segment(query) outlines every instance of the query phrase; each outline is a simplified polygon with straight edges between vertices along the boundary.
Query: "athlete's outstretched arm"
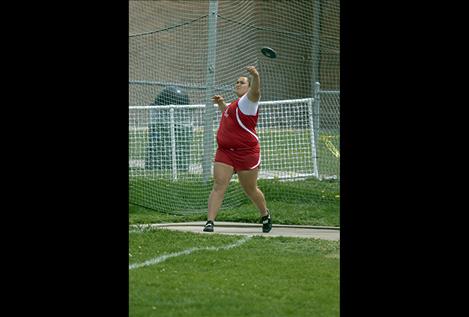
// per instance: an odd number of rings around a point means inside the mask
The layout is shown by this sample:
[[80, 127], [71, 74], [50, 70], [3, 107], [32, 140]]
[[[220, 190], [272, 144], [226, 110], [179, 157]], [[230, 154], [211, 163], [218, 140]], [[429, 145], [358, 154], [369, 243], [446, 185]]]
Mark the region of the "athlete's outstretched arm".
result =
[[258, 102], [260, 98], [260, 78], [259, 74], [257, 70], [254, 66], [250, 66], [246, 67], [247, 71], [251, 74], [252, 78], [252, 81], [247, 96], [251, 102]]

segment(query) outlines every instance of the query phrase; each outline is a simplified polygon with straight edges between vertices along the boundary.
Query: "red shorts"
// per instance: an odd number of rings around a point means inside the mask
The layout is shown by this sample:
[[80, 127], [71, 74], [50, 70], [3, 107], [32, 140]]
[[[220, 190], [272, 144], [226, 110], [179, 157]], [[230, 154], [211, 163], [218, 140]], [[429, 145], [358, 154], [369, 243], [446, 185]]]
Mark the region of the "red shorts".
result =
[[250, 170], [260, 166], [260, 148], [246, 149], [240, 149], [242, 150], [234, 149], [228, 149], [219, 147], [216, 152], [214, 161], [222, 163], [229, 165], [233, 167], [235, 172], [241, 170]]

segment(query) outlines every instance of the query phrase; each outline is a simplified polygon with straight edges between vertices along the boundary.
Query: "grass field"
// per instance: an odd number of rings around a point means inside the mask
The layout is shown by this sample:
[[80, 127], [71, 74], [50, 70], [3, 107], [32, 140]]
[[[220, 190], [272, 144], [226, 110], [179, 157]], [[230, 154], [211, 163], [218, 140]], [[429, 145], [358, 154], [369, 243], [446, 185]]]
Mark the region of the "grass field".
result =
[[[250, 237], [215, 234], [202, 234], [156, 229], [139, 230], [132, 228], [129, 233], [129, 316], [222, 316], [226, 317], [249, 316], [258, 317], [267, 316], [292, 317], [311, 316], [339, 316], [339, 241], [326, 241], [315, 239], [276, 237]], [[177, 181], [162, 177], [159, 173], [129, 177], [129, 224], [138, 224], [170, 222], [201, 221], [206, 220], [208, 196], [212, 187], [212, 182], [203, 183], [198, 176], [180, 174]], [[340, 185], [338, 180], [318, 180], [311, 177], [294, 181], [283, 181], [279, 179], [259, 179], [258, 184], [265, 196], [275, 224], [295, 224], [300, 225], [339, 226]], [[230, 186], [216, 221], [259, 223], [259, 212], [247, 198], [235, 180]], [[275, 168], [275, 161], [292, 159], [291, 134], [284, 135], [280, 133], [275, 136], [277, 148], [262, 168]], [[321, 146], [318, 155], [328, 155], [336, 162], [329, 167], [332, 172], [337, 171], [338, 153], [333, 151], [338, 144], [338, 137], [327, 136], [322, 138], [324, 145], [326, 140], [330, 144]], [[307, 150], [300, 152], [295, 162], [307, 162], [300, 168], [309, 169], [311, 159]]]
[[[130, 316], [283, 316], [339, 316], [339, 241], [326, 241], [315, 239], [277, 237], [256, 237], [230, 236], [218, 234], [203, 234], [156, 229], [139, 230], [129, 229], [129, 300]], [[261, 182], [275, 224], [298, 224], [332, 226], [340, 226], [338, 185], [337, 181], [283, 182]], [[206, 220], [206, 212], [195, 214], [175, 214], [165, 213], [129, 204], [129, 223], [136, 224]], [[253, 222], [259, 222], [258, 212], [252, 203], [246, 200], [237, 207], [220, 210], [216, 221]]]
[[277, 237], [276, 238], [231, 236], [216, 234], [204, 235], [158, 229], [157, 230], [133, 231], [129, 232], [129, 316], [222, 316], [226, 317], [245, 316], [297, 316], [339, 316], [339, 241]]
[[[131, 212], [139, 206], [161, 212], [180, 214], [206, 214], [207, 200], [212, 187], [212, 181], [205, 184], [201, 181], [182, 181], [174, 182], [169, 180], [143, 178], [134, 178], [130, 180], [129, 197], [132, 204], [136, 206]], [[311, 177], [310, 179], [298, 181], [258, 180], [259, 187], [263, 192], [272, 211], [278, 215], [283, 213], [290, 214], [290, 210], [295, 214], [305, 211], [315, 211], [320, 210], [330, 214], [338, 214], [340, 198], [339, 180], [320, 181]], [[232, 182], [227, 191], [222, 207], [222, 211], [237, 210], [244, 205], [252, 205], [237, 182]]]

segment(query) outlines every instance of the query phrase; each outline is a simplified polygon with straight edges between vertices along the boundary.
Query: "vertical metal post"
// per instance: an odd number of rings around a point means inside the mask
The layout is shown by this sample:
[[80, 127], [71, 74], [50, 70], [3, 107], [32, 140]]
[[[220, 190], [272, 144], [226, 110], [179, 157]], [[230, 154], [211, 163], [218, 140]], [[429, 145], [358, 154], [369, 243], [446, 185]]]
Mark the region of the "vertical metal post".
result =
[[[319, 82], [315, 82], [314, 87], [314, 92], [313, 113], [313, 118], [314, 120], [313, 125], [315, 144], [317, 148], [318, 142], [320, 138], [319, 136], [320, 130], [320, 101], [321, 103], [320, 96], [320, 84]], [[316, 165], [318, 178], [319, 178], [319, 174], [318, 172], [319, 168], [317, 166], [318, 161], [316, 157]]]
[[321, 0], [315, 0], [313, 8], [313, 27], [312, 50], [312, 83], [320, 82], [320, 61], [321, 57], [320, 46], [320, 31], [321, 25], [320, 21], [321, 17]]
[[310, 99], [308, 102], [308, 109], [309, 121], [311, 132], [311, 140], [310, 138], [312, 153], [313, 171], [313, 175], [317, 178], [319, 178], [318, 168], [317, 157], [317, 144], [316, 139], [317, 141], [316, 135], [317, 131], [315, 130], [314, 117], [313, 113], [314, 113], [313, 107], [314, 101], [316, 99]]
[[203, 167], [203, 176], [204, 182], [208, 181], [210, 177], [214, 151], [213, 146], [214, 146], [213, 131], [213, 121], [216, 114], [216, 110], [211, 99], [213, 95], [213, 89], [215, 82], [216, 43], [217, 29], [218, 0], [210, 0], [209, 4], [208, 27], [208, 53], [206, 79], [206, 97], [204, 121], [204, 155], [202, 167]]
[[315, 0], [313, 3], [313, 27], [312, 50], [312, 60], [311, 89], [313, 94], [312, 117], [313, 115], [312, 130], [312, 136], [316, 151], [316, 154], [313, 153], [314, 159], [314, 173], [319, 179], [319, 172], [317, 152], [319, 137], [319, 115], [320, 97], [319, 93], [320, 87], [320, 68], [321, 54], [320, 50], [321, 10], [321, 0]]
[[171, 146], [172, 156], [171, 154], [172, 160], [172, 174], [173, 180], [177, 180], [177, 169], [176, 148], [176, 143], [175, 126], [174, 111], [174, 107], [172, 106], [170, 110], [170, 128]]

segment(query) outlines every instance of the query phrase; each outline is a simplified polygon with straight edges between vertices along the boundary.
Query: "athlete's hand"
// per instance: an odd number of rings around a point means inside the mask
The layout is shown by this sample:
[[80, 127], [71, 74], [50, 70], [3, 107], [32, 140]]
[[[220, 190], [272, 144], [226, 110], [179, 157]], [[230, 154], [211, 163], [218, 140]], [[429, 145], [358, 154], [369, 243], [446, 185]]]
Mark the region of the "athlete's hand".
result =
[[259, 74], [256, 68], [254, 67], [256, 66], [247, 66], [246, 69], [252, 76], [259, 76]]
[[216, 103], [220, 105], [224, 105], [225, 103], [224, 99], [223, 97], [219, 95], [216, 95], [212, 97], [212, 100]]

